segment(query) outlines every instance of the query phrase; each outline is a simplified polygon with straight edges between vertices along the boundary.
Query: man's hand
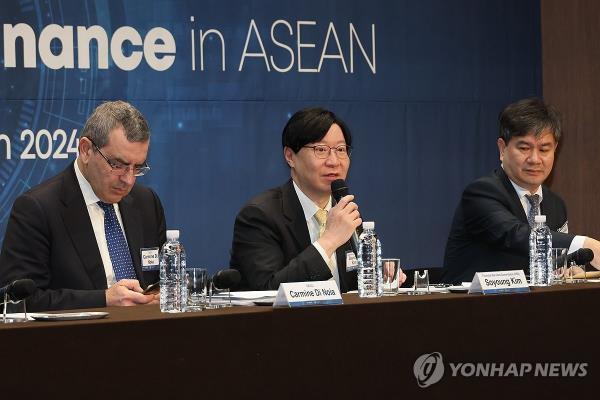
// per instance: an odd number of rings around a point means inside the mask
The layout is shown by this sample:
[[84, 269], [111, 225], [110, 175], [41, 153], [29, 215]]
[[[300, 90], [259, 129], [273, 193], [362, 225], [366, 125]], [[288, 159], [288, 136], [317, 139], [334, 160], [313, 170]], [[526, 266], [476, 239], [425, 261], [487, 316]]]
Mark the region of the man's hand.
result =
[[348, 195], [341, 198], [335, 206], [331, 208], [328, 214], [326, 228], [321, 237], [318, 241], [325, 251], [330, 257], [339, 247], [349, 240], [356, 228], [362, 224], [362, 220], [359, 213], [357, 204], [353, 202], [354, 195]]
[[583, 248], [588, 248], [592, 250], [594, 254], [594, 258], [591, 262], [591, 264], [594, 268], [599, 269], [600, 269], [600, 242], [597, 240], [589, 237], [585, 239], [583, 244]]
[[[394, 277], [396, 268], [393, 261], [383, 261], [382, 267], [383, 277], [383, 282], [384, 284], [392, 282]], [[407, 276], [398, 265], [398, 286], [400, 286], [407, 280]]]
[[399, 286], [400, 286], [406, 281], [407, 277], [405, 273], [404, 273], [401, 268], [399, 271]]
[[142, 294], [143, 290], [137, 280], [131, 279], [123, 279], [110, 287], [106, 291], [106, 306], [131, 306], [139, 304], [158, 303], [158, 296], [153, 294], [146, 295]]

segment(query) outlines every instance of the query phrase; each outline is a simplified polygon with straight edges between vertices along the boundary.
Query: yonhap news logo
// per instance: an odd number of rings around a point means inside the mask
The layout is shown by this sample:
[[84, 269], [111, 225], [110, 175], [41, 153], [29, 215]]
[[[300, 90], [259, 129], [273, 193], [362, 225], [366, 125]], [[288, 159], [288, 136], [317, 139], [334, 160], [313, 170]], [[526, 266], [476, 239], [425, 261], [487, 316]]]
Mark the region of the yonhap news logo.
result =
[[442, 354], [437, 352], [423, 354], [417, 358], [413, 366], [413, 371], [419, 387], [426, 388], [438, 382], [443, 378], [446, 366], [449, 367], [450, 374], [448, 378], [501, 378], [505, 377], [550, 378], [583, 378], [588, 375], [589, 363], [585, 362], [540, 362], [534, 363], [522, 362], [512, 362], [508, 363], [500, 362], [461, 362], [455, 363], [449, 362], [445, 366]]
[[417, 380], [417, 384], [422, 388], [425, 388], [440, 381], [444, 374], [444, 364], [442, 355], [438, 352], [433, 352], [435, 353], [424, 354], [417, 358], [413, 367], [414, 374]]

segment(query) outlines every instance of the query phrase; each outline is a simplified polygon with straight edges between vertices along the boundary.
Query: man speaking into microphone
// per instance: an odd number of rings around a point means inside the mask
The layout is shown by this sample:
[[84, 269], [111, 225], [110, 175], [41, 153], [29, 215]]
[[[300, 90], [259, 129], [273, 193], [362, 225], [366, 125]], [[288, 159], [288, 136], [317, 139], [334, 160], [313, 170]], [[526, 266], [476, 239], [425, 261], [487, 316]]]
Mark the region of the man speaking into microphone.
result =
[[308, 108], [296, 112], [287, 123], [282, 134], [282, 141], [284, 158], [290, 169], [291, 179], [282, 186], [268, 190], [249, 201], [242, 209], [235, 220], [232, 249], [231, 265], [241, 272], [243, 288], [254, 290], [276, 290], [280, 283], [290, 282], [334, 280], [342, 292], [357, 289], [357, 277], [354, 265], [350, 265], [355, 259], [350, 239], [362, 222], [353, 194], [344, 196], [336, 204], [332, 204], [331, 183], [337, 180], [346, 178], [350, 164], [352, 138], [348, 126], [333, 113], [321, 108]]

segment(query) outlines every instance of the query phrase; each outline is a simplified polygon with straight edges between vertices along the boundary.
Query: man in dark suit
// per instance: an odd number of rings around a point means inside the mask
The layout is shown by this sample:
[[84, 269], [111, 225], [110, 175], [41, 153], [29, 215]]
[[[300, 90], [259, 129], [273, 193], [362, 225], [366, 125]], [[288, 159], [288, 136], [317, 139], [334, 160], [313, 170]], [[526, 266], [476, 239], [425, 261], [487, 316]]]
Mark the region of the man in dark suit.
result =
[[135, 184], [135, 179], [150, 170], [146, 163], [150, 132], [146, 121], [140, 112], [128, 103], [117, 101], [101, 104], [89, 118], [80, 137], [77, 160], [61, 173], [18, 197], [13, 205], [0, 257], [0, 284], [4, 285], [18, 279], [31, 278], [39, 289], [26, 300], [29, 310], [49, 310], [143, 304], [157, 301], [156, 295], [142, 295], [145, 284], [144, 273], [150, 279], [157, 279], [157, 273], [142, 272], [140, 249], [159, 247], [165, 240], [165, 218], [160, 200], [152, 190]]
[[548, 225], [552, 233], [553, 247], [568, 248], [570, 253], [582, 247], [592, 248], [595, 255], [592, 265], [597, 266], [600, 255], [600, 243], [594, 239], [568, 233], [567, 213], [564, 201], [543, 184], [552, 170], [555, 152], [561, 135], [561, 126], [559, 117], [555, 110], [538, 99], [525, 99], [506, 106], [499, 118], [500, 132], [497, 142], [502, 166], [492, 173], [473, 182], [466, 187], [455, 213], [446, 248], [442, 281], [452, 283], [471, 280], [476, 272], [516, 269], [523, 269], [528, 272], [529, 235], [534, 215], [546, 215]]
[[254, 290], [275, 290], [283, 282], [313, 281], [334, 279], [343, 292], [357, 288], [356, 271], [346, 267], [346, 258], [352, 250], [349, 241], [352, 234], [362, 222], [352, 195], [345, 196], [333, 206], [331, 195], [331, 182], [337, 179], [345, 179], [349, 168], [352, 138], [348, 127], [333, 112], [318, 108], [308, 108], [295, 113], [290, 119], [283, 130], [282, 139], [285, 160], [290, 168], [291, 180], [282, 186], [264, 192], [247, 203], [239, 213], [235, 221], [232, 250], [231, 265], [240, 271], [242, 278], [242, 287]]

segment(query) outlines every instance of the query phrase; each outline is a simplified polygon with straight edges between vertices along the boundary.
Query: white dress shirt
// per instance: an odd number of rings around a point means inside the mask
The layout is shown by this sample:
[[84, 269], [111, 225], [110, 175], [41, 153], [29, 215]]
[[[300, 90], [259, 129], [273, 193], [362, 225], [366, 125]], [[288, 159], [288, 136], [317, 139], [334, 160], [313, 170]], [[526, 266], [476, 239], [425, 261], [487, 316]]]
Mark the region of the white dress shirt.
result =
[[[337, 265], [336, 252], [333, 253], [331, 257], [328, 257], [322, 246], [318, 243], [319, 235], [319, 224], [315, 217], [315, 213], [319, 208], [309, 197], [305, 195], [294, 181], [293, 186], [300, 201], [305, 217], [310, 237], [312, 244], [320, 254], [331, 270], [332, 276], [331, 280], [335, 280], [338, 287], [340, 287], [339, 274]], [[332, 206], [331, 195], [325, 208], [328, 213]]]
[[[535, 193], [530, 193], [528, 190], [521, 187], [509, 179], [511, 183], [516, 191], [522, 206], [524, 210], [527, 217], [531, 208], [531, 204], [526, 197], [526, 195], [533, 194], [539, 195], [540, 202], [540, 206], [543, 199], [543, 191], [540, 185]], [[582, 248], [586, 236], [580, 236], [575, 236], [570, 245], [568, 251], [569, 254]], [[568, 223], [566, 222], [565, 224], [559, 231], [563, 233], [568, 233]]]
[[[104, 228], [104, 212], [97, 203], [100, 200], [95, 193], [90, 184], [84, 176], [78, 166], [77, 159], [74, 164], [75, 173], [83, 195], [94, 233], [105, 271], [108, 288], [117, 282], [115, 276], [109, 253]], [[123, 225], [118, 204], [113, 204], [121, 228], [124, 233]]]

